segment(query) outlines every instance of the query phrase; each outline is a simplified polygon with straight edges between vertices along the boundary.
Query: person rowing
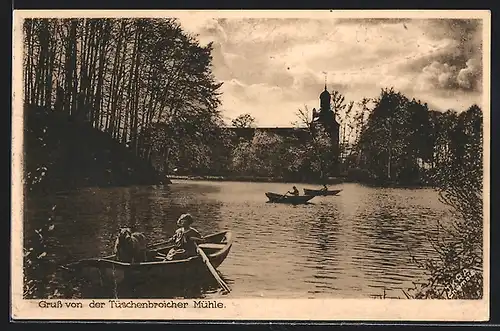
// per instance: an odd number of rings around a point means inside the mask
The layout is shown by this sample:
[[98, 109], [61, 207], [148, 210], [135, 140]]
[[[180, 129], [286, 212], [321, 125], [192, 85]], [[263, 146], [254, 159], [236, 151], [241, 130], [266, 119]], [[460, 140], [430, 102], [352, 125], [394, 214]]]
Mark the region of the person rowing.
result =
[[324, 192], [328, 191], [328, 186], [327, 188], [326, 184], [323, 184], [323, 188], [322, 186], [321, 191], [326, 191]]
[[170, 249], [165, 258], [169, 260], [187, 258], [187, 257], [196, 255], [196, 244], [204, 243], [205, 241], [200, 233], [196, 229], [190, 226], [194, 223], [193, 217], [188, 213], [183, 214], [178, 218], [177, 223], [178, 228], [173, 236], [167, 240], [167, 244], [174, 242], [174, 247]]
[[294, 196], [299, 196], [300, 194], [300, 193], [296, 186], [293, 186], [292, 191], [290, 191], [286, 192]]
[[226, 293], [230, 292], [230, 288], [219, 275], [203, 250], [198, 247], [198, 244], [207, 242], [196, 229], [190, 226], [194, 221], [193, 217], [188, 213], [180, 215], [176, 223], [179, 228], [178, 228], [173, 236], [167, 240], [167, 243], [174, 242], [174, 247], [170, 249], [166, 256], [160, 253], [159, 257], [166, 260], [183, 259], [193, 256], [199, 255], [204, 263], [216, 280]]

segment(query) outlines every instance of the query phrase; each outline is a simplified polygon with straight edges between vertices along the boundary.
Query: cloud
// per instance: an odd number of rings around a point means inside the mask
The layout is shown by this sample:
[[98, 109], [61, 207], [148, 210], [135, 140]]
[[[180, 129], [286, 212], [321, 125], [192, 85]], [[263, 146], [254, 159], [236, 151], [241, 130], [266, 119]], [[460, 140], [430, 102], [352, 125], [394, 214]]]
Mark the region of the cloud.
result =
[[458, 71], [456, 67], [445, 63], [434, 61], [429, 65], [423, 68], [422, 72], [419, 77], [418, 85], [418, 89], [425, 91], [431, 90], [435, 88], [455, 88], [458, 84], [457, 79]]
[[383, 87], [393, 87], [412, 97], [422, 100], [443, 110], [462, 105], [466, 108], [468, 102], [476, 102], [480, 97], [482, 77], [482, 26], [480, 20], [420, 19], [263, 19], [257, 18], [243, 19], [225, 18], [207, 19], [186, 19], [180, 23], [189, 31], [197, 35], [201, 43], [213, 42], [213, 73], [217, 79], [224, 82], [222, 90], [222, 106], [226, 117], [233, 118], [246, 111], [256, 117], [259, 125], [288, 126], [295, 118], [296, 109], [305, 105], [311, 108], [318, 107], [318, 97], [324, 87], [324, 72], [327, 72], [329, 90], [335, 89], [346, 95], [347, 100], [359, 101], [362, 97], [377, 97]]
[[482, 84], [481, 86], [482, 78], [482, 67], [480, 62], [477, 58], [472, 58], [466, 62], [466, 67], [460, 70], [457, 76], [457, 81], [460, 87], [464, 89], [478, 91], [482, 90]]
[[423, 91], [427, 91], [435, 89], [463, 90], [480, 91], [482, 79], [480, 60], [473, 58], [468, 60], [463, 68], [457, 68], [456, 66], [435, 61], [422, 69], [422, 73], [420, 74], [417, 88]]
[[406, 70], [410, 72], [418, 72], [421, 79], [421, 88], [427, 82], [427, 88], [451, 89], [462, 90], [480, 91], [481, 87], [482, 73], [482, 25], [480, 20], [436, 19], [430, 20], [420, 20], [416, 21], [416, 25], [421, 29], [422, 35], [435, 42], [446, 43], [438, 52], [430, 53], [426, 56], [414, 60], [402, 65], [402, 70]]

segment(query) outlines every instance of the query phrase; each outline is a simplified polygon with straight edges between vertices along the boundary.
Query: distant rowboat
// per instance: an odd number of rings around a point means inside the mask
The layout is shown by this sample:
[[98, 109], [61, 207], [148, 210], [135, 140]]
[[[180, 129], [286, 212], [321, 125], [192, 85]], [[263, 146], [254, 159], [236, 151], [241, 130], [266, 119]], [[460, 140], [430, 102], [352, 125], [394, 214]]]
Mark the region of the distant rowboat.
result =
[[310, 195], [296, 196], [279, 194], [270, 192], [266, 192], [265, 195], [269, 198], [269, 202], [278, 203], [297, 204], [305, 204], [310, 200], [315, 197]]
[[304, 189], [304, 193], [305, 195], [320, 196], [332, 196], [336, 195], [343, 190], [318, 190], [308, 189]]

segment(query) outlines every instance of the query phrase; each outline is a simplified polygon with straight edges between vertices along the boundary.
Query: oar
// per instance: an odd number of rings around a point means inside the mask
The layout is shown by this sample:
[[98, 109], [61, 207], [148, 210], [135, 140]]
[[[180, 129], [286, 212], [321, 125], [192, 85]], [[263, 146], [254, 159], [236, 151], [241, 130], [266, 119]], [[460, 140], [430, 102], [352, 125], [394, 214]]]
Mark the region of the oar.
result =
[[77, 261], [62, 265], [58, 265], [58, 268], [67, 271], [75, 271], [76, 267], [77, 267], [83, 262], [85, 262], [85, 260], [81, 260]]
[[208, 268], [211, 273], [217, 281], [222, 288], [223, 288], [225, 292], [229, 293], [230, 292], [230, 288], [229, 287], [222, 279], [219, 275], [216, 270], [211, 263], [203, 250], [195, 243], [194, 242], [196, 249], [197, 253], [200, 255], [203, 261]]
[[86, 263], [92, 265], [98, 262], [102, 261], [106, 261], [108, 259], [102, 258], [85, 258], [73, 262], [61, 265], [58, 266], [58, 268], [70, 271], [74, 270], [81, 265]]
[[80, 264], [90, 260], [93, 260], [91, 259], [83, 259], [64, 264], [58, 266], [58, 268], [70, 271], [76, 269], [74, 268], [80, 265]]
[[280, 199], [280, 200], [285, 198], [286, 196], [289, 192], [288, 191], [283, 195], [282, 196]]

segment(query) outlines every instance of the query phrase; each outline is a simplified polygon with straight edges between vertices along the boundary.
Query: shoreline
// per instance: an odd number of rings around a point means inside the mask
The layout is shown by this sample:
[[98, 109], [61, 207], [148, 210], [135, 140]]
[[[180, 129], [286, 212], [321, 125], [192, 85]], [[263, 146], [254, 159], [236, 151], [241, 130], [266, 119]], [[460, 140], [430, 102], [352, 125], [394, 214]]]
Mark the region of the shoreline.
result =
[[[301, 183], [315, 185], [320, 185], [319, 180], [318, 182], [312, 181], [297, 180], [280, 178], [278, 177], [267, 177], [245, 176], [213, 176], [205, 175], [207, 176], [191, 175], [167, 175], [166, 178], [171, 181], [172, 180], [186, 180], [209, 181], [246, 182], [288, 183]], [[344, 183], [346, 181], [342, 178], [338, 177], [332, 177], [328, 179], [327, 184], [331, 185]]]
[[[235, 182], [249, 182], [272, 183], [297, 183], [311, 185], [323, 185], [318, 181], [290, 180], [281, 178], [271, 177], [241, 176], [231, 176], [189, 175], [168, 175], [164, 176], [169, 180], [204, 181]], [[415, 184], [413, 185], [393, 183], [374, 183], [352, 180], [345, 177], [329, 177], [327, 181], [327, 185], [338, 185], [346, 183], [357, 183], [365, 186], [377, 188], [403, 188], [414, 189], [433, 188], [433, 185]]]

